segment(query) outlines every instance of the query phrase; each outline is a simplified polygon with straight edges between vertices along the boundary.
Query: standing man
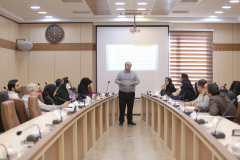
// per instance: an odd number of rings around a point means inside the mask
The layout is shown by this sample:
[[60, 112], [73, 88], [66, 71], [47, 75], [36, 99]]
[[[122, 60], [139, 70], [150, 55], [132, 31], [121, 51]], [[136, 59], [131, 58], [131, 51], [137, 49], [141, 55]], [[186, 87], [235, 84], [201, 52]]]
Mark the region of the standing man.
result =
[[125, 70], [119, 72], [115, 80], [115, 83], [119, 85], [119, 108], [120, 112], [119, 119], [119, 125], [123, 125], [124, 121], [124, 117], [126, 105], [127, 105], [127, 116], [128, 124], [131, 125], [135, 125], [137, 124], [132, 121], [132, 114], [135, 96], [135, 85], [138, 85], [140, 82], [136, 73], [130, 70], [132, 65], [131, 62], [126, 62], [125, 65]]
[[8, 94], [9, 98], [14, 99], [19, 99], [18, 93], [20, 93], [21, 87], [17, 79], [12, 79], [14, 80], [10, 80], [8, 83]]

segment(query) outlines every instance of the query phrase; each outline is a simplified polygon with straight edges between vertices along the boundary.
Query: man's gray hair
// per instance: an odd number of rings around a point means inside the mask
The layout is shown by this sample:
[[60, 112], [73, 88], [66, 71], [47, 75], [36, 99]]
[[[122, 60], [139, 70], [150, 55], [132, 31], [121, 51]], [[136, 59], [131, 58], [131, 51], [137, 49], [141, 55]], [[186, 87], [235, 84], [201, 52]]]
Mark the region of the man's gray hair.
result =
[[125, 67], [127, 63], [130, 63], [131, 65], [133, 64], [129, 61], [125, 62]]
[[39, 85], [33, 83], [29, 83], [31, 84], [28, 84], [27, 89], [26, 87], [27, 94], [31, 92], [29, 91], [35, 91], [35, 87], [39, 88]]

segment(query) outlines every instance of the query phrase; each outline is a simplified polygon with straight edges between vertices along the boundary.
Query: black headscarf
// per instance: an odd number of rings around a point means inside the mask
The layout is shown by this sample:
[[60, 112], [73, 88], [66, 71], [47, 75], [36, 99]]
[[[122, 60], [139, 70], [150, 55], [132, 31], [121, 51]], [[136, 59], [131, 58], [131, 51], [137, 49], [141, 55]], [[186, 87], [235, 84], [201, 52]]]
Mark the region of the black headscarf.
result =
[[172, 79], [168, 77], [164, 78], [167, 79], [168, 79], [169, 83], [170, 84], [166, 85], [166, 89], [165, 94], [169, 96], [174, 92], [176, 91], [176, 89], [173, 83], [172, 84]]
[[82, 79], [79, 86], [78, 87], [78, 92], [82, 98], [86, 98], [83, 96], [81, 95], [88, 95], [89, 94], [88, 89], [88, 85], [92, 83], [92, 81], [88, 78], [86, 77]]
[[47, 85], [46, 85], [43, 91], [42, 96], [43, 94], [43, 99], [45, 104], [50, 105], [57, 104], [57, 102], [55, 98], [54, 96], [53, 98], [53, 95], [55, 91], [57, 88], [55, 84], [49, 84]]
[[68, 92], [66, 88], [66, 83], [63, 83], [58, 89], [56, 95], [55, 96], [56, 100], [57, 98], [58, 104], [62, 105], [61, 104], [65, 103], [65, 101], [69, 101], [70, 100]]

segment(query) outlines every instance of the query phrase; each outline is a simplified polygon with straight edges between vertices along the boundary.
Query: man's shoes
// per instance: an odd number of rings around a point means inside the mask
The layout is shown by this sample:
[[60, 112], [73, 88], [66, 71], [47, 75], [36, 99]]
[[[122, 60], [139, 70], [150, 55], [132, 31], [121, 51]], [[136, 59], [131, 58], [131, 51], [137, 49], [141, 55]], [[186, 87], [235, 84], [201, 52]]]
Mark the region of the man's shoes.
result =
[[128, 121], [128, 125], [135, 125], [137, 124], [132, 121], [130, 121], [129, 123]]
[[123, 124], [123, 122], [119, 122], [119, 125], [122, 126]]

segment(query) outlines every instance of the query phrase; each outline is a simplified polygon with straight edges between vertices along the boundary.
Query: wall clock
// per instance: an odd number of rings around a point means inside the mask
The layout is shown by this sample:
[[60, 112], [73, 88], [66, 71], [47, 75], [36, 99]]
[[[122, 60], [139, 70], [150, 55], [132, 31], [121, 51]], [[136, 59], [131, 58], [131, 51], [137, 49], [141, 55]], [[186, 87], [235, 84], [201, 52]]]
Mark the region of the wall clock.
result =
[[46, 29], [45, 36], [48, 41], [52, 43], [57, 43], [61, 41], [63, 39], [64, 35], [64, 30], [58, 25], [54, 25], [56, 24], [52, 25], [51, 25]]

